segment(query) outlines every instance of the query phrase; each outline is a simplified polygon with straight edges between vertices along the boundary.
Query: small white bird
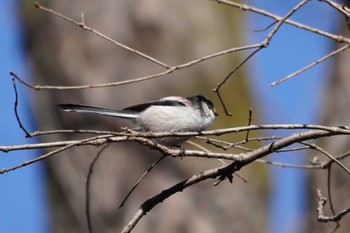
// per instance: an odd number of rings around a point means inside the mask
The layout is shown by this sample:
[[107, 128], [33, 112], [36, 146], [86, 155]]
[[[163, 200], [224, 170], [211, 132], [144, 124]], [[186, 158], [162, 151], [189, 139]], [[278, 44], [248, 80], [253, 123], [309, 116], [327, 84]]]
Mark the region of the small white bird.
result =
[[[67, 111], [89, 113], [97, 114], [114, 117], [129, 119], [135, 122], [141, 132], [167, 132], [171, 133], [182, 132], [199, 132], [207, 129], [212, 123], [217, 115], [213, 103], [207, 98], [202, 95], [194, 95], [196, 96], [184, 97], [172, 96], [163, 98], [159, 100], [144, 103], [132, 106], [119, 110], [76, 104], [61, 104], [57, 106], [62, 110]], [[166, 145], [171, 146], [180, 145], [191, 137], [166, 137], [157, 139], [157, 142]]]

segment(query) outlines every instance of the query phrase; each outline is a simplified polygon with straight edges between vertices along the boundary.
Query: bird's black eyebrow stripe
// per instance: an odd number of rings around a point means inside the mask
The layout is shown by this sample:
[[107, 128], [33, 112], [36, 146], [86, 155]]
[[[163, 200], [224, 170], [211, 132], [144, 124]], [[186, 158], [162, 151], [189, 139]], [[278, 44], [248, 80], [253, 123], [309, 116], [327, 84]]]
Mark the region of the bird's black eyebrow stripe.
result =
[[158, 101], [154, 101], [141, 104], [128, 107], [123, 109], [123, 110], [130, 111], [134, 111], [139, 112], [143, 111], [152, 106], [186, 106], [183, 102], [175, 100], [156, 100]]

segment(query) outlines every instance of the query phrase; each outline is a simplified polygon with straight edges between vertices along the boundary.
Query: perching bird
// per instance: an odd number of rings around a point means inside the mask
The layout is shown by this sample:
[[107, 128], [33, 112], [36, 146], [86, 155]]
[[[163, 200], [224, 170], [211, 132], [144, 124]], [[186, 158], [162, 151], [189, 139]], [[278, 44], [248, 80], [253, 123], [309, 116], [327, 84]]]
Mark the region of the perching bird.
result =
[[[212, 123], [217, 115], [213, 103], [207, 98], [202, 95], [194, 95], [196, 96], [184, 97], [172, 96], [163, 98], [159, 100], [144, 103], [132, 106], [119, 110], [76, 104], [61, 104], [57, 106], [62, 110], [67, 111], [89, 113], [97, 114], [114, 117], [129, 119], [135, 123], [140, 131], [145, 132], [166, 132], [170, 133], [185, 132], [199, 132], [207, 129]], [[158, 138], [157, 142], [168, 146], [180, 145], [191, 137], [167, 137], [165, 138]]]

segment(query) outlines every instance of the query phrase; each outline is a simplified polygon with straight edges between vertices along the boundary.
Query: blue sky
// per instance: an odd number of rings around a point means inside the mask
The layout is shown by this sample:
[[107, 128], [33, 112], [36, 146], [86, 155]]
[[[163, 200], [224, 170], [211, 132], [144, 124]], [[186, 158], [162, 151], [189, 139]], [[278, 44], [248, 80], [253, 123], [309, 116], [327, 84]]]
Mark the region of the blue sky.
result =
[[[0, 196], [0, 232], [8, 232], [15, 233], [19, 232], [34, 233], [41, 233], [48, 232], [49, 224], [46, 190], [44, 186], [45, 180], [45, 171], [42, 162], [7, 174], [0, 175], [0, 185], [1, 189]], [[11, 145], [35, 142], [30, 139], [25, 139], [25, 135], [19, 128], [14, 115], [14, 92], [11, 79], [9, 75], [10, 70], [16, 71], [22, 78], [29, 79], [28, 74], [29, 72], [25, 54], [23, 48], [23, 34], [19, 20], [17, 1], [9, 0], [0, 0], [0, 35], [1, 39], [0, 46], [0, 97], [1, 101], [0, 108], [1, 117], [0, 126], [0, 135], [1, 145]], [[4, 168], [16, 165], [33, 157], [38, 155], [39, 151], [19, 151], [6, 154], [0, 152], [0, 168]], [[34, 128], [28, 106], [29, 92], [18, 84], [19, 94], [19, 112], [24, 123], [28, 129], [34, 130]]]

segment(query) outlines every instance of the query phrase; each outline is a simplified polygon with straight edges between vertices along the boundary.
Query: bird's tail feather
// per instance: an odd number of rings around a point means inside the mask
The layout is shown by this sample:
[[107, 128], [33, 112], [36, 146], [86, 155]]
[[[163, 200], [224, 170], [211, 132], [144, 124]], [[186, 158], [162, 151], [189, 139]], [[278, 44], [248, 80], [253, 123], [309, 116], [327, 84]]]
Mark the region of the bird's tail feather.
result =
[[111, 109], [98, 107], [85, 105], [77, 104], [59, 104], [58, 107], [60, 110], [70, 112], [76, 112], [89, 113], [102, 115], [114, 117], [131, 119], [135, 119], [139, 116], [136, 113], [128, 111], [119, 111]]

